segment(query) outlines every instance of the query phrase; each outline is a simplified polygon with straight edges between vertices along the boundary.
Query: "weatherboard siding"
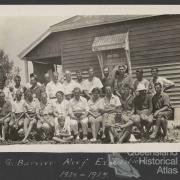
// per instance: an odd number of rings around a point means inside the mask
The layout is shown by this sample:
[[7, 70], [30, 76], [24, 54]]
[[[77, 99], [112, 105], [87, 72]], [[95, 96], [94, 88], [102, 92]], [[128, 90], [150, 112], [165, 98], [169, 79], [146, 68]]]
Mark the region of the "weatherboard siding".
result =
[[[152, 17], [143, 19], [129, 21], [98, 26], [66, 31], [57, 33], [54, 34], [54, 37], [50, 44], [53, 47], [62, 47], [63, 55], [63, 68], [71, 70], [71, 71], [82, 70], [85, 72], [89, 66], [94, 66], [96, 75], [100, 77], [101, 75], [99, 63], [96, 54], [92, 52], [92, 44], [95, 37], [100, 36], [123, 33], [129, 31], [129, 40], [131, 60], [132, 68], [133, 72], [133, 76], [135, 76], [135, 69], [142, 67], [145, 72], [144, 74], [147, 79], [150, 79], [150, 67], [155, 66], [159, 67], [159, 72], [160, 76], [165, 77], [171, 80], [176, 83], [176, 87], [168, 91], [170, 95], [172, 104], [176, 106], [180, 106], [180, 20], [180, 15], [172, 16], [173, 15], [167, 16]], [[44, 45], [50, 43], [45, 38]], [[36, 51], [37, 47], [32, 51]], [[40, 43], [42, 49], [44, 48]], [[86, 73], [83, 74], [86, 76]]]

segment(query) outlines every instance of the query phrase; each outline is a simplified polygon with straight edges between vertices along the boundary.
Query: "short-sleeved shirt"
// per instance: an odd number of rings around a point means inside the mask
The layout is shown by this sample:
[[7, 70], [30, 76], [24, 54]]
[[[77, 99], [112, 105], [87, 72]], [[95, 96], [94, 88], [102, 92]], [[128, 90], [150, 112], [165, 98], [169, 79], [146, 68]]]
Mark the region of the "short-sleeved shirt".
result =
[[119, 92], [121, 95], [124, 94], [123, 89], [125, 85], [127, 85], [131, 88], [133, 88], [133, 80], [131, 76], [129, 75], [125, 75], [124, 78], [120, 79], [115, 79], [114, 84], [114, 90]]
[[77, 81], [71, 80], [70, 82], [64, 81], [64, 85], [63, 83], [65, 90], [65, 95], [73, 94], [72, 93], [75, 87], [79, 87], [81, 90], [81, 86], [77, 83], [75, 82]]
[[80, 96], [80, 99], [78, 101], [74, 98], [70, 100], [69, 105], [69, 112], [70, 114], [75, 113], [84, 113], [88, 111], [89, 111], [89, 107], [86, 99], [85, 98]]
[[56, 93], [59, 91], [65, 92], [63, 91], [65, 91], [64, 88], [63, 84], [62, 84], [59, 82], [55, 83], [53, 81], [49, 82], [46, 86], [46, 91], [48, 98], [55, 98], [56, 97]]
[[84, 90], [88, 91], [88, 93], [92, 93], [90, 92], [95, 88], [99, 88], [100, 90], [103, 86], [102, 83], [100, 79], [96, 77], [93, 77], [92, 81], [91, 81], [88, 79], [87, 78], [84, 82]]
[[7, 101], [5, 101], [4, 104], [0, 104], [0, 117], [6, 116], [6, 115], [12, 111], [12, 106], [11, 102]]
[[17, 113], [23, 113], [24, 111], [24, 105], [25, 101], [23, 99], [19, 101], [14, 101], [12, 104], [12, 112]]
[[39, 113], [40, 109], [40, 104], [38, 99], [34, 98], [32, 102], [31, 103], [27, 103], [25, 100], [24, 107], [24, 112], [30, 114], [30, 115], [33, 114]]
[[168, 106], [170, 111], [171, 106], [170, 102], [170, 98], [169, 97], [166, 93], [162, 92], [159, 96], [156, 94], [154, 95], [152, 99], [153, 111], [154, 112], [166, 106]]
[[149, 109], [152, 105], [152, 96], [150, 94], [146, 94], [146, 96], [141, 96], [139, 95], [135, 97], [134, 101], [135, 111], [139, 110], [140, 111], [147, 109]]
[[159, 82], [163, 87], [163, 89], [172, 85], [173, 85], [175, 84], [171, 81], [163, 77], [158, 77], [155, 82], [152, 77], [152, 79], [150, 79], [149, 84], [148, 90], [150, 94], [151, 93], [153, 95], [157, 94], [156, 93], [155, 89], [154, 84]]
[[132, 111], [132, 110], [134, 106], [134, 97], [131, 93], [128, 97], [124, 96], [122, 96], [121, 100], [123, 111]]
[[92, 98], [88, 101], [89, 111], [90, 111], [98, 115], [100, 115], [99, 110], [101, 107], [101, 100], [103, 99], [99, 98], [94, 102]]
[[56, 101], [52, 104], [53, 108], [53, 111], [58, 113], [60, 115], [66, 117], [68, 115], [69, 109], [69, 102], [68, 101], [64, 99], [60, 104], [58, 101]]
[[84, 80], [80, 81], [82, 82], [77, 81], [75, 82], [79, 85], [78, 86], [81, 90], [82, 92], [84, 89]]
[[146, 79], [144, 78], [140, 81], [137, 80], [137, 78], [134, 82], [134, 86], [133, 84], [134, 88], [134, 91], [136, 91], [137, 87], [139, 84], [143, 84], [147, 90], [149, 86], [149, 81]]
[[121, 103], [118, 97], [117, 96], [112, 94], [110, 101], [107, 97], [102, 98], [101, 103], [101, 107], [102, 109], [106, 109], [113, 108], [121, 106]]

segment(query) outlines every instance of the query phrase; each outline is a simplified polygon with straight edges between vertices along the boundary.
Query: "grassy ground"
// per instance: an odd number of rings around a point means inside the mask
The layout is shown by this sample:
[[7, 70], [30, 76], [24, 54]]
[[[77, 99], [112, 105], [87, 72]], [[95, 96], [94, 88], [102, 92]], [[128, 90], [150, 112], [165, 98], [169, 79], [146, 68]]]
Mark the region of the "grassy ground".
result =
[[[180, 143], [180, 121], [179, 123], [171, 121], [169, 121], [168, 124], [168, 137], [169, 137], [167, 141], [166, 142], [158, 140], [154, 141], [143, 141], [137, 140], [134, 138], [132, 139], [135, 139], [131, 142], [131, 140], [130, 138], [130, 142], [127, 143], [141, 143], [147, 142], [150, 143], [156, 142], [163, 143], [169, 142], [167, 143]], [[41, 141], [31, 140], [26, 144], [59, 144], [52, 140], [50, 141]], [[0, 145], [9, 145], [18, 144], [22, 144], [21, 141], [13, 141], [7, 140], [9, 141], [1, 142], [0, 141]], [[74, 141], [71, 143], [67, 143], [70, 144], [88, 144], [91, 142], [89, 141], [85, 141], [85, 142], [81, 140], [77, 141], [79, 142]], [[94, 144], [101, 144], [103, 143], [99, 140]]]

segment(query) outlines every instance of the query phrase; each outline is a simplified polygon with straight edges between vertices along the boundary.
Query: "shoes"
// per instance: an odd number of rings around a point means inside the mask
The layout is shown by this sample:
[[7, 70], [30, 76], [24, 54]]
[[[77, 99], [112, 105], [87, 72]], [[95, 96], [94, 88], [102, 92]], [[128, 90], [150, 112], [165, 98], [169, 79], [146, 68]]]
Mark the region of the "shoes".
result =
[[89, 141], [93, 143], [97, 141], [97, 139], [96, 138], [91, 138], [93, 139], [89, 139], [91, 140]]
[[84, 136], [83, 141], [87, 141], [87, 137], [85, 137]]
[[77, 135], [76, 140], [78, 140], [79, 142], [80, 138], [79, 135]]

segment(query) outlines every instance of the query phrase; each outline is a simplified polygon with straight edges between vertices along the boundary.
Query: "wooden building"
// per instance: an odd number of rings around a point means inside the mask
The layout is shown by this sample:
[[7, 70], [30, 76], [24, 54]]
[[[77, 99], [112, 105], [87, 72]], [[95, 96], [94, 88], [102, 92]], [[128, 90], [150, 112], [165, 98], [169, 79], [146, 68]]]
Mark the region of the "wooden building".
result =
[[84, 73], [85, 77], [89, 66], [93, 66], [97, 76], [101, 77], [102, 73], [102, 67], [105, 65], [109, 65], [112, 69], [115, 65], [126, 62], [134, 77], [136, 68], [143, 68], [145, 77], [148, 79], [150, 78], [150, 68], [154, 66], [159, 68], [159, 72], [160, 76], [165, 77], [175, 82], [176, 86], [170, 90], [168, 92], [171, 98], [172, 105], [177, 108], [180, 107], [180, 20], [180, 15], [146, 15], [126, 16], [119, 15], [117, 16], [75, 16], [52, 26], [42, 36], [37, 39], [18, 56], [25, 61], [32, 61], [35, 73], [41, 77], [43, 73], [54, 68], [54, 64], [58, 65], [62, 65], [63, 69], [67, 69], [73, 72], [81, 69]]

